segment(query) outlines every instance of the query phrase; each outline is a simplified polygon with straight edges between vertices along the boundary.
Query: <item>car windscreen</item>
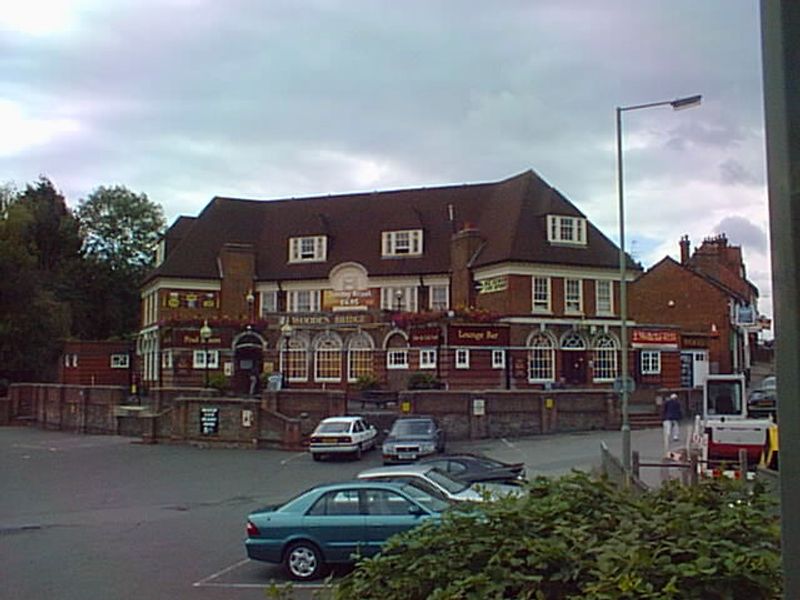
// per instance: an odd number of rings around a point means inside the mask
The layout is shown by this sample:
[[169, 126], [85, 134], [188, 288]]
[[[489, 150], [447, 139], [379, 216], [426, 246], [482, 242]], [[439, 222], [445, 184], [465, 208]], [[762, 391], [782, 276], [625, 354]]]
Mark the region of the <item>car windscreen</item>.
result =
[[399, 437], [422, 436], [429, 436], [432, 432], [432, 424], [428, 421], [405, 420], [395, 422], [389, 435]]
[[451, 479], [447, 474], [436, 468], [434, 468], [427, 471], [425, 475], [432, 481], [436, 483], [449, 492], [447, 493], [455, 494], [460, 492], [467, 488], [467, 484]]
[[317, 427], [316, 433], [349, 433], [351, 422], [329, 422], [327, 423], [322, 423]]
[[413, 483], [407, 483], [400, 487], [407, 495], [415, 500], [421, 505], [434, 512], [442, 512], [450, 506], [450, 503], [429, 493]]

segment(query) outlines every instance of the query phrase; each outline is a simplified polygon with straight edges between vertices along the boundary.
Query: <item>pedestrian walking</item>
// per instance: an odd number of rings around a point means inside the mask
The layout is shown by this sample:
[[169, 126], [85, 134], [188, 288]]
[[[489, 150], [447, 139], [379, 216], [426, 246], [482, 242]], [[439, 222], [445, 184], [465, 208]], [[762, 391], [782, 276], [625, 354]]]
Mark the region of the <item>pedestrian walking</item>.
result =
[[662, 419], [665, 454], [669, 451], [670, 440], [675, 441], [680, 441], [680, 421], [682, 418], [682, 409], [677, 394], [671, 393], [662, 408]]

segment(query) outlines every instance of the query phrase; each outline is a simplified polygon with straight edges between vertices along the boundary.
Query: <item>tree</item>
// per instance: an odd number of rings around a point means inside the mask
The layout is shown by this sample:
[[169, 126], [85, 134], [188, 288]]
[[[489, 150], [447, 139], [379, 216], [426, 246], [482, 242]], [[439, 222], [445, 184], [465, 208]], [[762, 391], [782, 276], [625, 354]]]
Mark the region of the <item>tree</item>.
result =
[[113, 269], [122, 269], [142, 274], [153, 265], [155, 245], [164, 233], [165, 222], [162, 208], [148, 199], [147, 194], [137, 194], [122, 186], [105, 187], [101, 185], [80, 203], [76, 213], [86, 238], [85, 249], [87, 254], [110, 264]]

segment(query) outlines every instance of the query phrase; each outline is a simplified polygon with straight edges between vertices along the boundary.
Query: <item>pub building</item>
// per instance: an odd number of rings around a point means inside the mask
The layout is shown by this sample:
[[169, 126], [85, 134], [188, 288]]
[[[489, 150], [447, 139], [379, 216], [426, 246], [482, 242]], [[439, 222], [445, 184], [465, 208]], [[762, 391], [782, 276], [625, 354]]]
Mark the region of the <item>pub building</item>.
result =
[[[223, 382], [238, 394], [250, 391], [255, 375], [262, 384], [271, 375], [289, 389], [355, 389], [368, 383], [384, 390], [403, 390], [419, 379], [447, 389], [534, 389], [546, 387], [609, 387], [619, 375], [620, 340], [618, 248], [571, 202], [532, 171], [497, 182], [268, 201], [215, 197], [196, 217], [178, 217], [158, 247], [157, 264], [141, 290], [143, 323], [137, 342], [141, 380], [146, 387], [194, 387]], [[680, 382], [680, 333], [668, 328], [649, 332], [631, 320], [631, 359], [637, 379], [660, 384]], [[641, 267], [629, 259], [627, 271], [631, 281], [641, 274]]]

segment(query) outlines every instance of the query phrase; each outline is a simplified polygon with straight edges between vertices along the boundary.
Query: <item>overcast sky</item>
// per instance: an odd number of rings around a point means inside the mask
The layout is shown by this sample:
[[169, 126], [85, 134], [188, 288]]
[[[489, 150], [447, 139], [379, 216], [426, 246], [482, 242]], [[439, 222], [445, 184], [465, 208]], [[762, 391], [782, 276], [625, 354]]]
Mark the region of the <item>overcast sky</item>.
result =
[[75, 204], [100, 185], [122, 184], [162, 205], [170, 222], [181, 214], [196, 215], [214, 195], [267, 199], [499, 180], [531, 168], [570, 199], [609, 236], [618, 240], [614, 108], [702, 93], [701, 107], [675, 112], [668, 107], [629, 112], [624, 115], [628, 248], [647, 268], [668, 254], [678, 257], [678, 238], [687, 233], [695, 247], [705, 237], [721, 232], [743, 247], [749, 278], [761, 289], [760, 311], [771, 312], [758, 0], [529, 0], [525, 1], [419, 0], [24, 0], [5, 4], [0, 13], [0, 180], [21, 187], [44, 174]]

